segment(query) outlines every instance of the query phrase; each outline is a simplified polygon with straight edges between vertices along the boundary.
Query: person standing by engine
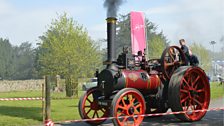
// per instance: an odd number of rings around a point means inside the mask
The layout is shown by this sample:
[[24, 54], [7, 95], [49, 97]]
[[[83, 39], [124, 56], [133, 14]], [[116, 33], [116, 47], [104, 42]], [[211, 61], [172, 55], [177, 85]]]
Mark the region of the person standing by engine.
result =
[[181, 48], [184, 53], [186, 57], [187, 65], [189, 63], [190, 59], [190, 53], [188, 47], [187, 48], [186, 43], [184, 39], [180, 39], [179, 42], [181, 46]]

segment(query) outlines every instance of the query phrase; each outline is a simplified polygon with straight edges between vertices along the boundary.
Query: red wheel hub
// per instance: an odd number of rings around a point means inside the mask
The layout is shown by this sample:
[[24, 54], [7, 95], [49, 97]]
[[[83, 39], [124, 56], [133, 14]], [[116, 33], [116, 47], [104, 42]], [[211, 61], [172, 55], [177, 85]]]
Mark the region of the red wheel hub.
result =
[[128, 110], [128, 114], [129, 116], [133, 116], [135, 111], [136, 111], [134, 107], [132, 106], [133, 107], [129, 107]]
[[93, 101], [90, 105], [91, 109], [94, 110], [98, 110], [99, 109], [98, 102], [97, 101]]

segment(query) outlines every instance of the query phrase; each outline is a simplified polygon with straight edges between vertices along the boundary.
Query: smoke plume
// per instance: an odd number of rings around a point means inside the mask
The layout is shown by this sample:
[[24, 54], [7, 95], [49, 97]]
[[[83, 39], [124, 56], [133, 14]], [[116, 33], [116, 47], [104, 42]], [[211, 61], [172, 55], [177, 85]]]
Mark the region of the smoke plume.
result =
[[104, 6], [107, 10], [107, 17], [116, 17], [117, 15], [117, 11], [119, 10], [119, 6], [125, 1], [123, 0], [105, 0], [104, 5]]

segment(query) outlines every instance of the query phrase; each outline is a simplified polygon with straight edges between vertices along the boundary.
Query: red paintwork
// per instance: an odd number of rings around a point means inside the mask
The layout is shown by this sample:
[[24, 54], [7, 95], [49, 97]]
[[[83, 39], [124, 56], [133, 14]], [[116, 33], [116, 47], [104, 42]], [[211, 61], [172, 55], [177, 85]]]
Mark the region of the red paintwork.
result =
[[156, 89], [161, 85], [161, 81], [159, 77], [157, 76], [159, 75], [151, 75], [150, 78], [150, 89], [153, 89], [151, 90]]
[[[161, 82], [159, 77], [157, 76], [159, 75], [153, 75], [149, 76], [147, 72], [143, 70], [123, 70], [122, 73], [124, 75], [125, 79], [126, 88], [130, 88], [141, 89], [149, 90], [149, 89], [151, 90], [156, 89], [160, 86]], [[142, 79], [142, 77], [141, 73], [144, 73], [145, 74], [147, 78], [146, 80]]]

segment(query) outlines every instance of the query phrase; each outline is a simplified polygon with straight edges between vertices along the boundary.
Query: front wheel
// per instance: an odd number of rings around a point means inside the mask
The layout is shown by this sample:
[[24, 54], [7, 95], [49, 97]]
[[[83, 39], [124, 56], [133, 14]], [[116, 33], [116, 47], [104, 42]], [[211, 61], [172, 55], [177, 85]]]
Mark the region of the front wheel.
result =
[[[79, 104], [79, 112], [82, 119], [86, 119], [101, 118], [108, 117], [109, 113], [109, 107], [104, 106], [100, 106], [98, 103], [98, 100], [97, 100], [101, 93], [99, 89], [96, 87], [95, 87], [87, 90], [80, 99]], [[100, 120], [88, 121], [86, 122], [92, 125], [98, 125], [104, 122], [106, 120], [104, 119], [105, 120]]]
[[126, 88], [121, 90], [114, 96], [111, 106], [111, 116], [116, 118], [112, 120], [115, 126], [139, 126], [143, 120], [145, 118], [142, 116], [137, 116], [145, 113], [145, 111], [146, 107], [144, 98], [141, 93], [137, 90], [132, 88]]

